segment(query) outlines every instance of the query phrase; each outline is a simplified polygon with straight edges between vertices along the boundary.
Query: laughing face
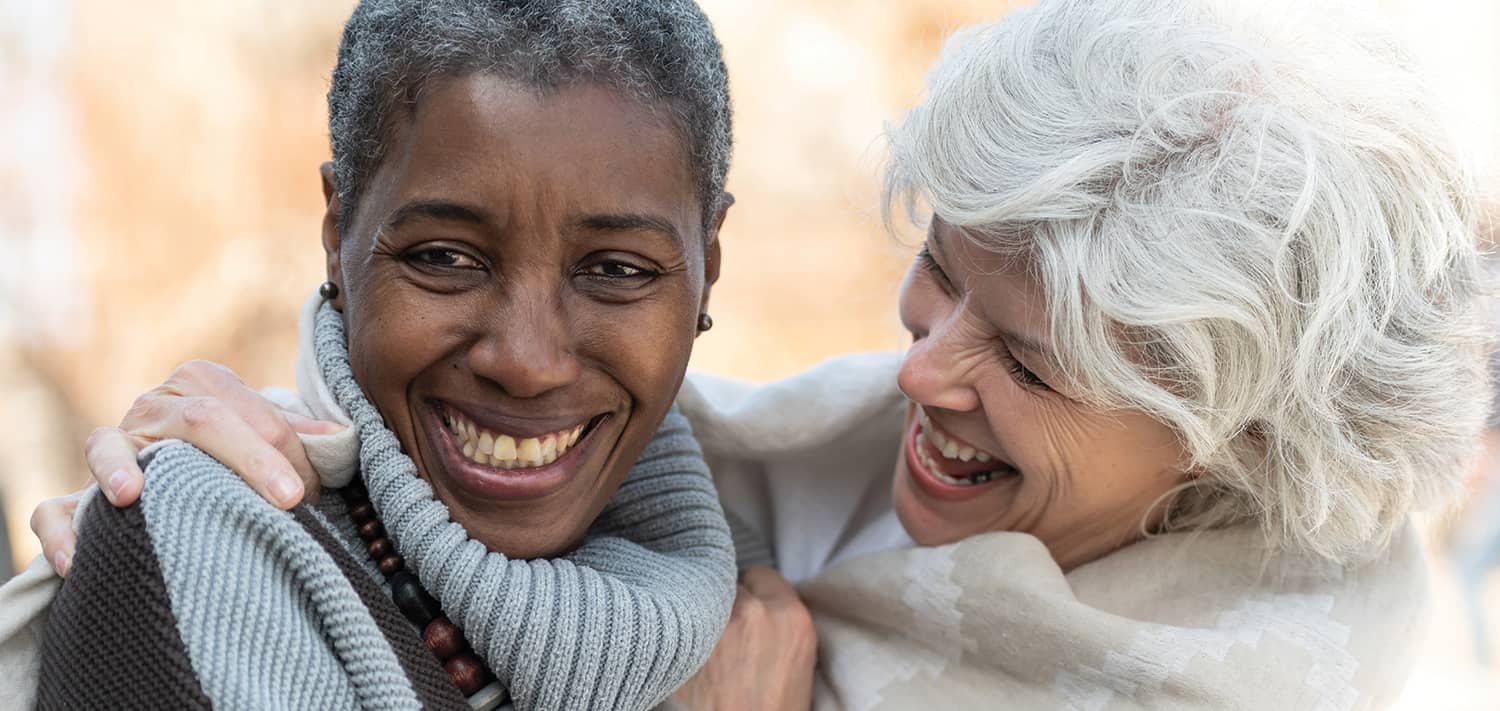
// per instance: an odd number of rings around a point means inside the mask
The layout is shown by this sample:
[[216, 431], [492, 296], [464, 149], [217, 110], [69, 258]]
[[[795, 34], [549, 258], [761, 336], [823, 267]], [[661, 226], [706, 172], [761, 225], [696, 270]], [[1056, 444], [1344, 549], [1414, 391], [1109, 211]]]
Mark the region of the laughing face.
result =
[[709, 287], [717, 274], [717, 242], [704, 238], [699, 199], [680, 137], [658, 111], [602, 87], [582, 84], [544, 93], [482, 74], [432, 83], [370, 182], [342, 236], [336, 226], [337, 200], [330, 201], [323, 231], [330, 277], [342, 290], [335, 306], [345, 314], [354, 375], [455, 520], [491, 549], [519, 559], [553, 555], [576, 544], [634, 463], [665, 415], [680, 385]]
[[893, 486], [894, 507], [907, 531], [919, 544], [937, 545], [992, 531], [1016, 531], [1036, 535], [1066, 571], [1140, 538], [1141, 530], [1160, 521], [1159, 499], [1182, 481], [1185, 452], [1170, 428], [1138, 411], [1098, 411], [1071, 397], [1050, 349], [1045, 308], [1040, 288], [1023, 266], [980, 249], [952, 227], [936, 219], [922, 254], [909, 272], [901, 292], [901, 317], [915, 339], [900, 371], [899, 384], [913, 403]]

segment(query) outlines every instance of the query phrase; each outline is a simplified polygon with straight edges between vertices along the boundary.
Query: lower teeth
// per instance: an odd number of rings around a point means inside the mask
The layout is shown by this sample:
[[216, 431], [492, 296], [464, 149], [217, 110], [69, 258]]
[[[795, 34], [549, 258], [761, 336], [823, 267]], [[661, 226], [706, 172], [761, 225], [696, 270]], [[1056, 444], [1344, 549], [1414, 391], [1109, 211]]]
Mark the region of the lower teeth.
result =
[[919, 455], [923, 463], [934, 476], [948, 484], [958, 486], [971, 486], [989, 482], [996, 476], [996, 472], [982, 472], [962, 478], [949, 476], [941, 471], [931, 457], [926, 451], [919, 450]]

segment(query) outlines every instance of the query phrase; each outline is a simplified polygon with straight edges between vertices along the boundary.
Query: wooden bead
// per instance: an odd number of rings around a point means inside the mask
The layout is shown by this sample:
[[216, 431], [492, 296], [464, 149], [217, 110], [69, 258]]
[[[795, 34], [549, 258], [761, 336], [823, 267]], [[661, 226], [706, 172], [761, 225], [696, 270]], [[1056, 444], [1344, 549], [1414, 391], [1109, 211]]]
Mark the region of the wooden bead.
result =
[[379, 559], [378, 563], [378, 567], [381, 573], [388, 577], [404, 569], [404, 559], [398, 554], [391, 554]]
[[349, 509], [349, 516], [357, 523], [361, 524], [375, 519], [375, 512], [372, 504], [367, 501], [361, 501], [361, 502], [351, 505]]
[[385, 530], [379, 520], [372, 519], [364, 522], [358, 525], [357, 530], [358, 534], [364, 541], [368, 542], [385, 536]]
[[392, 544], [388, 538], [382, 537], [369, 542], [367, 548], [369, 556], [377, 561], [393, 552]]
[[441, 660], [445, 660], [458, 654], [464, 650], [466, 643], [461, 633], [455, 625], [445, 617], [440, 617], [427, 624], [423, 632], [423, 639], [428, 648]]
[[440, 604], [428, 594], [414, 575], [406, 571], [401, 571], [389, 577], [393, 600], [410, 621], [420, 627], [424, 627], [434, 619], [442, 615]]
[[450, 678], [463, 694], [467, 697], [479, 691], [488, 680], [487, 670], [479, 660], [471, 654], [464, 653], [455, 656], [445, 661], [443, 665]]

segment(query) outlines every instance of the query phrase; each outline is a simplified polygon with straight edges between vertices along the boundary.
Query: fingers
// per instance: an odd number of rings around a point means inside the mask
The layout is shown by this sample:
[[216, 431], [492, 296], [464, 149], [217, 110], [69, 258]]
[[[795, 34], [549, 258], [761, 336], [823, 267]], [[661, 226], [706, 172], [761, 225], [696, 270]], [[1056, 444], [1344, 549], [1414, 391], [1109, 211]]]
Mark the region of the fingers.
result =
[[[788, 639], [812, 645], [816, 635], [812, 617], [795, 588], [776, 570], [763, 566], [753, 566], [742, 572], [740, 588], [731, 615], [732, 619], [742, 613], [752, 618], [763, 618], [778, 629]], [[745, 610], [741, 609], [741, 598], [748, 598]]]
[[118, 427], [101, 427], [94, 430], [85, 441], [85, 457], [92, 474], [109, 502], [116, 507], [125, 507], [135, 503], [144, 487], [144, 477], [137, 463], [137, 453], [144, 443], [136, 441]]
[[84, 491], [80, 491], [64, 496], [44, 500], [33, 512], [30, 519], [30, 527], [41, 544], [45, 558], [59, 576], [67, 576], [76, 547], [76, 534], [72, 527], [72, 518]]
[[758, 597], [769, 602], [785, 602], [791, 600], [800, 603], [800, 599], [794, 587], [775, 569], [765, 566], [751, 566], [742, 572], [740, 581], [742, 586]]
[[[165, 434], [190, 442], [225, 464], [268, 501], [279, 507], [288, 508], [301, 501], [306, 487], [305, 481], [317, 479], [297, 439], [280, 415], [260, 413], [261, 428], [257, 428], [229, 403], [216, 397], [188, 397], [174, 403], [173, 414], [165, 424]], [[283, 449], [294, 452], [302, 467], [297, 467]], [[279, 429], [269, 421], [280, 422]], [[262, 429], [273, 430], [268, 436]]]
[[[192, 361], [178, 368], [164, 385], [139, 398], [121, 425], [126, 431], [149, 440], [175, 437], [191, 443], [225, 463], [268, 501], [285, 509], [301, 501], [306, 491], [318, 491], [318, 478], [286, 413], [248, 387], [226, 368], [206, 361]], [[297, 426], [309, 434], [327, 434], [342, 429], [337, 425], [310, 424], [316, 421], [301, 417]]]

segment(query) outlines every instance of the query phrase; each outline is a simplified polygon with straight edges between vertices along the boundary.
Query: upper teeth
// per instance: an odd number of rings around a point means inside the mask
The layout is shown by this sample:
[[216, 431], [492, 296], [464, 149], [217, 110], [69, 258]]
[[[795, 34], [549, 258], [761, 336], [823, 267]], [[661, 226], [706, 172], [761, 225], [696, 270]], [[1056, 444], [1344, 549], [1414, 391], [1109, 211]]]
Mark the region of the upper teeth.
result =
[[504, 469], [535, 467], [552, 463], [576, 444], [585, 426], [580, 424], [568, 429], [535, 437], [516, 438], [506, 434], [497, 434], [479, 427], [460, 414], [444, 413], [444, 423], [462, 446], [462, 452], [465, 457], [479, 464]]
[[942, 433], [938, 428], [933, 427], [925, 412], [921, 412], [919, 416], [923, 435], [934, 445], [934, 449], [947, 459], [968, 462], [976, 459], [981, 462], [988, 462], [992, 460], [992, 455], [950, 438]]

